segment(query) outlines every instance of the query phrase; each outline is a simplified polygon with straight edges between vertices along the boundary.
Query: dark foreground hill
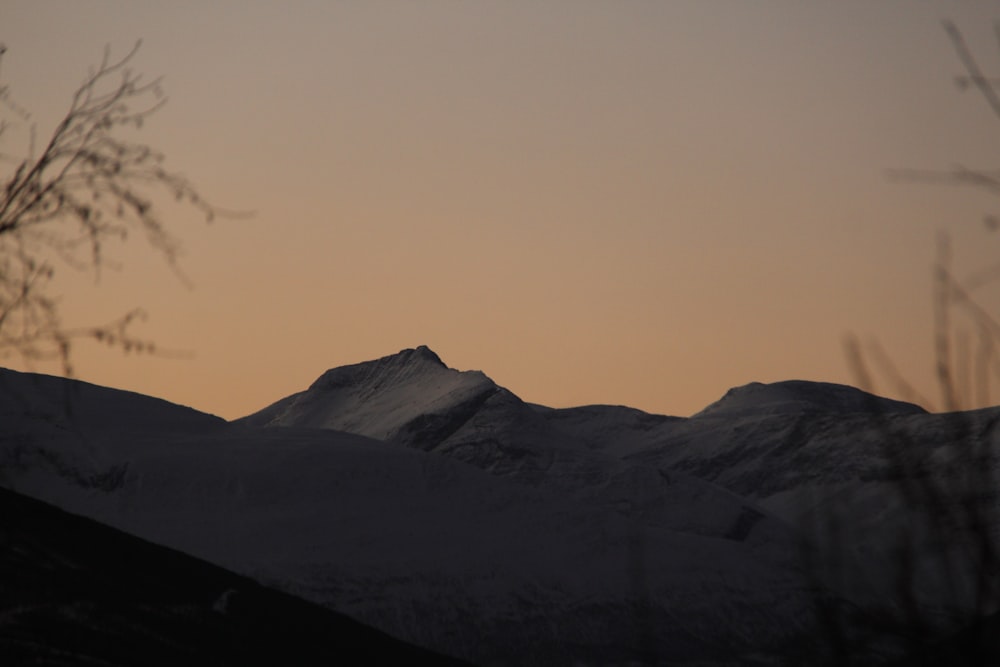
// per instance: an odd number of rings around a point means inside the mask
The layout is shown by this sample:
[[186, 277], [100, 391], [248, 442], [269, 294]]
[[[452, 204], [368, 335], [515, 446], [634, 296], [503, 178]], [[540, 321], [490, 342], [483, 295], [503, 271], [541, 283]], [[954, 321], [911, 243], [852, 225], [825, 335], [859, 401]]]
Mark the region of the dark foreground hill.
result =
[[410, 664], [458, 665], [467, 664], [409, 645], [324, 608], [262, 586], [246, 578], [168, 548], [162, 547], [0, 488], [0, 665], [32, 665], [173, 666], [180, 665], [395, 665]]

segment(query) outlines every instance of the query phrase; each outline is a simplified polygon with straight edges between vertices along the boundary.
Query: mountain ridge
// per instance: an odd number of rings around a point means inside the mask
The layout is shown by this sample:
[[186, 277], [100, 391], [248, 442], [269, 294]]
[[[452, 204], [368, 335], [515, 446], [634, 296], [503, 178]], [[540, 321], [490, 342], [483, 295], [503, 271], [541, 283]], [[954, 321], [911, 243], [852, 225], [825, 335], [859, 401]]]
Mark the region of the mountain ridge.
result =
[[828, 413], [843, 414], [866, 413], [901, 414], [926, 414], [926, 410], [919, 406], [909, 403], [879, 396], [848, 385], [826, 382], [798, 380], [786, 380], [770, 383], [753, 382], [729, 389], [724, 396], [692, 416], [693, 418], [724, 416], [728, 417], [741, 416], [768, 411], [788, 413]]
[[[0, 397], [0, 465], [0, 485], [210, 561], [353, 617], [411, 642], [479, 663], [567, 665], [581, 662], [722, 665], [786, 660], [817, 642], [817, 600], [889, 619], [899, 610], [897, 540], [913, 525], [942, 542], [913, 558], [920, 585], [906, 593], [935, 615], [929, 633], [946, 637], [977, 612], [969, 589], [969, 526], [957, 523], [940, 532], [905, 501], [896, 484], [900, 451], [951, 480], [971, 437], [996, 443], [1000, 408], [956, 415], [937, 415], [840, 385], [794, 381], [736, 387], [699, 417], [668, 417], [621, 406], [558, 408], [529, 404], [479, 371], [452, 370], [425, 345], [374, 360], [328, 370], [303, 390], [233, 423], [114, 389], [80, 387], [68, 393], [84, 397], [68, 414], [72, 427], [31, 405], [60, 406], [72, 381], [6, 375], [8, 398]], [[890, 654], [891, 637], [874, 647], [858, 644], [859, 655]], [[825, 520], [841, 532], [815, 531]], [[954, 505], [967, 508], [969, 499], [956, 494]]]

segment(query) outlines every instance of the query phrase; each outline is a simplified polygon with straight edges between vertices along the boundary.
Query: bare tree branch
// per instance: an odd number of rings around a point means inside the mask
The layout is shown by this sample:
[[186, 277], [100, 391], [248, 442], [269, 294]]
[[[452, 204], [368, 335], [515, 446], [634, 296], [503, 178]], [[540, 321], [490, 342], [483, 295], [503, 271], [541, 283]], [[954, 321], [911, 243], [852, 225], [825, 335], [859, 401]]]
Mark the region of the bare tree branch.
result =
[[[953, 22], [946, 20], [942, 24], [967, 74], [962, 80], [976, 86], [996, 115], [1000, 118], [1000, 99], [995, 88], [995, 81], [984, 76], [976, 60], [969, 49], [962, 34]], [[995, 27], [998, 39], [1000, 39], [1000, 28]]]
[[[158, 78], [147, 82], [128, 67], [141, 45], [139, 41], [123, 57], [113, 60], [109, 47], [73, 94], [67, 111], [36, 156], [33, 125], [26, 157], [12, 160], [14, 166], [0, 180], [0, 357], [13, 353], [28, 359], [61, 358], [65, 371], [70, 373], [69, 350], [73, 339], [85, 337], [120, 347], [123, 351], [154, 352], [155, 346], [127, 335], [127, 327], [142, 315], [134, 310], [109, 325], [68, 330], [62, 327], [57, 300], [49, 293], [56, 262], [97, 275], [107, 263], [103, 250], [108, 242], [127, 239], [132, 232], [139, 232], [176, 272], [179, 246], [152, 199], [159, 192], [200, 211], [209, 223], [219, 213], [182, 174], [166, 170], [164, 154], [144, 144], [123, 139], [122, 130], [142, 127], [146, 119], [166, 103]], [[24, 123], [31, 115], [13, 101], [7, 87], [0, 85], [0, 108]], [[9, 125], [0, 117], [0, 134]]]

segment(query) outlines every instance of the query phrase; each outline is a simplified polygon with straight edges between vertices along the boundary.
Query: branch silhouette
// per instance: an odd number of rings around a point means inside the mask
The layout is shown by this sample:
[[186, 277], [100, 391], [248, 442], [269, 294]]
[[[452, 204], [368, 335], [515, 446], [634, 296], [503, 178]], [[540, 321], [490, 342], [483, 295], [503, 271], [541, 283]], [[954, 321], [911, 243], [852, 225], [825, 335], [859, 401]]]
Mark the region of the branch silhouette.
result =
[[[66, 375], [71, 375], [70, 350], [74, 340], [86, 338], [117, 347], [126, 352], [157, 353], [155, 344], [131, 335], [129, 326], [146, 316], [141, 309], [130, 310], [112, 323], [66, 329], [61, 322], [59, 301], [52, 292], [52, 280], [59, 265], [93, 273], [96, 279], [108, 262], [103, 251], [110, 241], [124, 241], [138, 233], [183, 281], [177, 266], [179, 245], [153, 199], [164, 194], [199, 211], [209, 223], [220, 213], [183, 174], [165, 169], [165, 154], [146, 144], [124, 138], [129, 131], [139, 128], [166, 103], [159, 78], [148, 81], [129, 67], [142, 43], [138, 42], [122, 57], [115, 59], [107, 47], [97, 68], [93, 67], [71, 97], [69, 108], [40, 150], [36, 152], [36, 127], [31, 123], [28, 150], [0, 180], [0, 358], [14, 354], [26, 360], [59, 359]], [[0, 139], [13, 122], [30, 124], [30, 113], [15, 102], [6, 85], [0, 89]], [[7, 51], [0, 45], [0, 58]]]

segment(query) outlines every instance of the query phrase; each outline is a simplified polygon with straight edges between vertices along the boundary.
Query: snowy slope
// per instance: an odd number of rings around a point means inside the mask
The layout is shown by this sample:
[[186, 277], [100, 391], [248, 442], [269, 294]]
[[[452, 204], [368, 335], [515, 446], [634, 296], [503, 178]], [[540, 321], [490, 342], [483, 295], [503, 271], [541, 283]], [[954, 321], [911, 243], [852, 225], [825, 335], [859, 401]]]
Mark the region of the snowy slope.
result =
[[[96, 490], [65, 476], [28, 474], [7, 481], [15, 489], [160, 543], [169, 545], [348, 614], [402, 638], [481, 663], [499, 659], [502, 664], [571, 664], [602, 656], [615, 663], [647, 651], [679, 662], [779, 648], [810, 622], [810, 588], [798, 573], [763, 557], [745, 542], [697, 537], [651, 527], [606, 510], [574, 502], [544, 489], [531, 489], [437, 454], [326, 430], [287, 428], [256, 430], [237, 426], [198, 434], [152, 433], [102, 441], [107, 456], [127, 456], [127, 469], [116, 485]], [[77, 443], [68, 433], [63, 443], [48, 443], [55, 451]], [[639, 613], [650, 618], [649, 628], [635, 621]], [[747, 616], [748, 609], [766, 610]]]
[[127, 467], [128, 455], [107, 449], [114, 443], [126, 443], [136, 434], [155, 432], [178, 436], [191, 433], [206, 433], [228, 428], [227, 423], [220, 418], [169, 402], [135, 393], [106, 388], [79, 381], [0, 369], [0, 484], [11, 486], [16, 480], [37, 476], [44, 480], [53, 476], [66, 479], [81, 487], [100, 489], [115, 485]]
[[[527, 404], [480, 372], [461, 372], [447, 367], [434, 352], [423, 346], [378, 359], [327, 371], [307, 391], [293, 395], [237, 422], [246, 425], [288, 425], [339, 429], [447, 456], [518, 483], [558, 491], [579, 500], [663, 527], [706, 535], [777, 544], [777, 552], [789, 553], [794, 537], [790, 528], [765, 511], [725, 489], [683, 473], [668, 474], [658, 468], [622, 460], [622, 454], [663, 440], [680, 420], [616, 406], [591, 406], [562, 410]], [[687, 500], [698, 497], [698, 511], [693, 513]]]
[[[301, 426], [342, 430], [384, 440], [403, 440], [417, 445], [442, 440], [462, 417], [473, 415], [481, 404], [500, 389], [481, 372], [460, 372], [447, 368], [436, 354], [424, 346], [372, 361], [333, 369], [326, 372], [305, 391], [286, 398], [240, 421], [253, 426]], [[447, 423], [434, 418], [448, 414]]]
[[925, 410], [915, 405], [874, 395], [849, 386], [830, 383], [792, 380], [772, 383], [752, 383], [731, 389], [720, 399], [697, 413], [695, 417], [716, 417], [735, 418], [754, 415], [799, 414], [817, 413], [846, 415], [879, 413], [886, 414], [925, 414]]
[[[944, 620], [973, 606], [974, 591], [944, 575], [942, 565], [976, 572], [965, 547], [975, 528], [960, 521], [938, 532], [899, 494], [899, 452], [924, 453], [923, 469], [957, 474], [967, 468], [957, 444], [995, 444], [1000, 410], [943, 417], [837, 385], [794, 382], [739, 387], [692, 419], [650, 415], [621, 405], [555, 409], [525, 403], [481, 373], [451, 370], [429, 349], [422, 347], [324, 373], [312, 386], [232, 424], [154, 399], [39, 376], [3, 374], [10, 398], [0, 400], [0, 484], [205, 559], [346, 613], [406, 640], [485, 664], [621, 664], [652, 657], [681, 664], [745, 664], [751, 655], [766, 664], [815, 647], [818, 601], [838, 609], [879, 609], [891, 618], [903, 592], [897, 585], [899, 539], [919, 537], [919, 602], [945, 632], [954, 628]], [[977, 470], [996, 471], [985, 457]], [[946, 502], [965, 507], [954, 494]]]
[[[966, 446], [995, 446], [997, 410], [970, 415], [956, 434], [955, 417], [927, 414], [921, 408], [831, 383], [791, 381], [738, 387], [690, 419], [668, 418], [617, 406], [591, 406], [561, 410], [526, 405], [502, 388], [478, 402], [472, 414], [438, 403], [435, 420], [448, 422], [448, 414], [460, 414], [459, 425], [421, 442], [421, 446], [524, 483], [560, 490], [578, 499], [663, 527], [719, 537], [737, 536], [765, 545], [773, 554], [794, 552], [797, 540], [806, 539], [822, 556], [813, 556], [845, 592], [862, 602], [894, 605], [911, 596], [950, 613], [976, 607], [976, 578], [983, 567], [970, 552], [979, 532], [959, 515], [948, 519], [956, 525], [944, 530], [938, 528], [941, 507], [916, 511], [898, 480], [911, 464], [900, 456], [922, 458], [916, 465], [939, 469], [947, 479], [968, 477], [970, 467], [996, 477], [996, 462], [969, 467]], [[954, 483], [930, 490], [945, 499], [943, 512], [957, 515], [972, 503], [989, 515], [974, 520], [999, 533], [991, 494]], [[901, 587], [899, 577], [911, 567], [920, 582]], [[378, 362], [406, 363], [408, 350]], [[899, 563], [900, 548], [918, 554], [911, 562]], [[944, 469], [934, 457], [952, 462]], [[351, 423], [342, 415], [340, 425]]]
[[55, 428], [92, 432], [102, 430], [124, 431], [157, 429], [175, 431], [197, 431], [226, 425], [223, 419], [199, 411], [136, 393], [106, 388], [84, 382], [31, 373], [22, 373], [0, 367], [0, 417], [9, 429], [14, 423], [33, 424], [46, 422]]
[[[739, 388], [675, 429], [669, 440], [633, 453], [631, 461], [695, 476], [728, 489], [795, 527], [823, 553], [848, 594], [860, 600], [885, 600], [914, 595], [923, 603], [962, 610], [978, 606], [978, 575], [984, 571], [977, 545], [984, 535], [1000, 545], [1000, 516], [997, 512], [1000, 466], [995, 454], [1000, 443], [1000, 408], [953, 414], [928, 414], [916, 406], [867, 395], [854, 389], [815, 383], [780, 383]], [[982, 604], [995, 609], [1000, 601], [994, 597]], [[901, 587], [902, 576], [915, 580]]]

